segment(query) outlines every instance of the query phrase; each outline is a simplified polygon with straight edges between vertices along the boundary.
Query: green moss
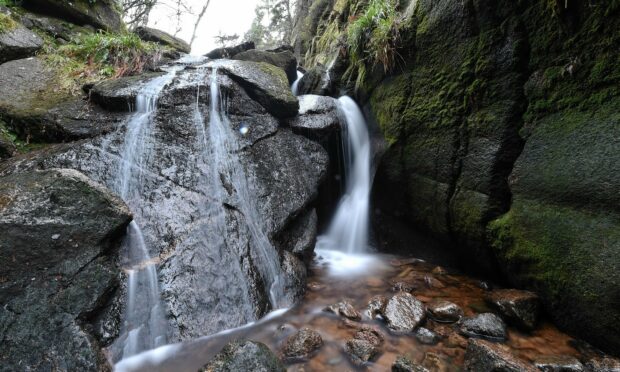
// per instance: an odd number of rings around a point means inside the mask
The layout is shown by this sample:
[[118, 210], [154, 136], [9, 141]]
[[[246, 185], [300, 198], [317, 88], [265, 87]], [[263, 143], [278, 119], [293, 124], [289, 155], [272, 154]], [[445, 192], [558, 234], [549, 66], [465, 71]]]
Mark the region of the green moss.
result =
[[3, 13], [0, 13], [0, 34], [3, 33], [10, 31], [17, 27], [17, 23], [9, 16]]
[[46, 144], [34, 142], [25, 141], [19, 138], [17, 134], [9, 128], [7, 124], [0, 118], [0, 137], [4, 138], [14, 145], [19, 153], [25, 153], [39, 149], [47, 146]]
[[370, 103], [372, 110], [388, 144], [393, 145], [402, 134], [402, 113], [406, 108], [408, 102], [411, 89], [411, 75], [400, 75], [389, 81], [385, 82], [376, 89], [371, 96]]

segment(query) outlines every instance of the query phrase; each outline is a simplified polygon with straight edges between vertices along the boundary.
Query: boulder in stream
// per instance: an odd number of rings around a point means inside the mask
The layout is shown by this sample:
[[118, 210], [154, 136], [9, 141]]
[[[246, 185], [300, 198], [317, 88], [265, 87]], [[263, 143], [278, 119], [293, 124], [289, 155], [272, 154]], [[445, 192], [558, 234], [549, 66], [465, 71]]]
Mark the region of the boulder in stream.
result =
[[453, 303], [446, 300], [434, 300], [427, 304], [428, 313], [433, 320], [440, 322], [449, 323], [453, 323], [459, 321], [463, 315], [462, 309], [457, 305]]
[[346, 341], [345, 347], [345, 351], [353, 363], [357, 365], [362, 365], [367, 362], [372, 361], [375, 357], [379, 355], [381, 351], [380, 347], [384, 341], [384, 336], [379, 332], [371, 327], [366, 326], [361, 328], [354, 334], [353, 338]]
[[520, 359], [513, 355], [509, 348], [503, 345], [479, 339], [470, 339], [466, 351], [464, 368], [468, 371], [478, 372], [483, 371], [523, 372], [533, 372], [538, 370], [534, 366]]
[[283, 350], [283, 354], [285, 358], [295, 360], [305, 359], [311, 356], [316, 351], [323, 346], [323, 339], [319, 333], [309, 328], [303, 328], [286, 340]]
[[512, 289], [497, 289], [489, 292], [485, 294], [485, 301], [491, 306], [496, 309], [510, 322], [514, 323], [518, 326], [527, 330], [533, 330], [537, 323], [540, 310], [540, 303], [539, 298], [534, 292]]
[[350, 302], [346, 300], [343, 300], [335, 304], [328, 306], [322, 310], [333, 313], [352, 320], [361, 320], [362, 316], [361, 315]]
[[246, 371], [269, 372], [285, 372], [286, 368], [273, 352], [263, 343], [252, 341], [243, 341], [239, 342], [232, 342], [228, 344], [208, 363], [199, 371], [206, 372], [227, 372]]
[[117, 264], [117, 254], [122, 236], [132, 217], [126, 204], [101, 185], [94, 182], [79, 172], [69, 169], [50, 169], [43, 171], [26, 171], [0, 178], [0, 260], [3, 264], [0, 268], [0, 327], [2, 334], [0, 345], [0, 359], [7, 370], [100, 370], [109, 368], [102, 353], [100, 341], [94, 333], [102, 310], [112, 298], [119, 284], [120, 273]]
[[179, 52], [186, 53], [191, 53], [191, 48], [189, 44], [183, 40], [167, 33], [161, 30], [143, 26], [139, 26], [134, 31], [142, 40], [147, 41], [158, 43], [162, 45], [167, 46]]
[[469, 337], [479, 337], [497, 340], [503, 340], [507, 337], [506, 326], [502, 319], [498, 316], [492, 313], [483, 313], [472, 317], [463, 319], [460, 326], [460, 333]]
[[387, 303], [383, 316], [387, 320], [388, 326], [391, 329], [398, 332], [412, 332], [419, 324], [425, 320], [426, 316], [426, 309], [423, 303], [407, 292], [401, 292], [394, 295]]

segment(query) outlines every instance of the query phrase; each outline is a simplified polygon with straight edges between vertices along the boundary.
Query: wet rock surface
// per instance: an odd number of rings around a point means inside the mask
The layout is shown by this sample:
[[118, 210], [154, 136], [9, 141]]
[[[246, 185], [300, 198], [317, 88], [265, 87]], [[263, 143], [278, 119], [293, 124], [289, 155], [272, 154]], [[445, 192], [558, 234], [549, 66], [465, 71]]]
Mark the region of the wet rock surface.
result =
[[522, 328], [530, 330], [535, 328], [539, 316], [540, 308], [540, 302], [538, 297], [535, 293], [528, 291], [524, 291], [512, 289], [502, 289], [489, 292], [485, 297], [485, 301], [491, 306], [499, 311], [509, 322], [513, 322]]
[[436, 300], [427, 304], [428, 313], [433, 319], [439, 322], [453, 323], [459, 321], [463, 315], [462, 309], [457, 305], [451, 302], [444, 300]]
[[40, 370], [59, 368], [69, 370], [99, 370], [108, 368], [99, 341], [93, 333], [98, 314], [114, 294], [120, 279], [117, 257], [120, 241], [131, 218], [128, 207], [108, 190], [75, 170], [63, 169], [52, 169], [44, 171], [29, 171], [0, 178], [0, 261], [11, 264], [0, 266], [0, 304], [0, 327], [2, 334], [0, 345], [0, 361], [7, 370], [35, 369]]
[[148, 27], [140, 26], [133, 31], [143, 40], [146, 41], [155, 42], [165, 46], [168, 46], [175, 50], [179, 52], [186, 53], [190, 53], [191, 49], [190, 45], [182, 39], [175, 37], [161, 30], [156, 29]]
[[383, 313], [384, 317], [387, 321], [388, 327], [393, 330], [399, 332], [411, 332], [426, 318], [426, 309], [423, 303], [410, 294], [405, 292], [402, 292], [395, 295], [389, 300]]
[[416, 330], [415, 335], [416, 338], [420, 343], [428, 345], [434, 345], [438, 343], [441, 339], [439, 335], [432, 331], [426, 328], [422, 327], [421, 327]]
[[319, 333], [309, 328], [302, 328], [302, 329], [286, 340], [283, 350], [283, 354], [285, 358], [295, 360], [304, 359], [309, 357], [323, 345], [323, 339]]
[[[269, 310], [269, 295], [259, 271], [261, 257], [246, 218], [241, 212], [240, 198], [224, 177], [212, 178], [213, 163], [204, 158], [210, 151], [210, 142], [205, 143], [201, 135], [202, 128], [209, 129], [209, 84], [210, 70], [188, 70], [179, 73], [159, 98], [159, 106], [144, 141], [149, 150], [145, 162], [141, 164], [139, 173], [143, 180], [140, 190], [131, 190], [128, 203], [142, 222], [142, 232], [153, 257], [162, 257], [158, 269], [163, 299], [170, 324], [169, 342], [184, 340], [238, 326], [257, 319]], [[225, 75], [219, 74], [221, 88], [237, 148], [230, 150], [238, 154], [251, 194], [255, 195], [258, 226], [268, 239], [282, 234], [298, 216], [307, 214], [327, 169], [328, 156], [322, 146], [278, 126], [278, 120], [259, 104], [250, 98], [244, 89]], [[6, 175], [30, 169], [73, 168], [112, 188], [116, 187], [120, 166], [119, 162], [127, 126], [119, 125], [115, 130], [105, 135], [75, 143], [51, 147], [41, 151], [14, 158], [0, 166], [0, 173]], [[302, 294], [305, 268], [294, 255], [279, 264], [290, 293]], [[211, 206], [222, 213], [224, 231], [216, 231], [207, 216], [206, 206]], [[226, 194], [224, 200], [214, 200], [213, 196], [222, 188]], [[196, 123], [196, 109], [203, 113], [204, 123]], [[315, 239], [311, 231], [305, 240]], [[240, 131], [245, 122], [248, 131]], [[221, 182], [221, 186], [209, 180]]]
[[335, 86], [326, 67], [321, 65], [317, 65], [307, 71], [299, 82], [298, 87], [298, 95], [310, 95], [331, 96], [335, 93]]
[[231, 58], [242, 52], [255, 49], [255, 42], [250, 41], [231, 47], [216, 48], [205, 55], [205, 56], [211, 59]]
[[216, 61], [213, 65], [219, 68], [239, 84], [245, 88], [250, 97], [260, 103], [269, 113], [278, 118], [287, 118], [297, 115], [299, 108], [299, 103], [296, 97], [291, 92], [286, 75], [282, 70], [270, 64], [262, 62], [236, 61]]
[[471, 339], [468, 344], [465, 356], [465, 369], [469, 371], [495, 371], [518, 372], [533, 372], [538, 370], [535, 367], [513, 355], [508, 348], [503, 345], [494, 343], [488, 341], [477, 339]]
[[534, 364], [539, 370], [547, 372], [579, 372], [584, 371], [584, 367], [580, 361], [576, 358], [571, 356], [561, 355], [555, 355], [551, 356], [543, 356], [539, 357], [534, 360]]
[[289, 84], [292, 84], [297, 78], [297, 60], [291, 51], [272, 52], [253, 49], [239, 53], [233, 56], [232, 59], [244, 61], [263, 62], [276, 66], [283, 70], [288, 78]]
[[207, 364], [200, 370], [203, 372], [222, 372], [245, 371], [270, 372], [283, 372], [287, 370], [277, 357], [267, 346], [261, 343], [252, 341], [242, 341], [240, 342], [233, 342], [229, 344]]
[[12, 60], [24, 58], [33, 56], [43, 45], [43, 40], [38, 35], [18, 23], [13, 29], [0, 33], [0, 64]]
[[469, 337], [479, 337], [502, 340], [506, 338], [506, 325], [500, 317], [492, 313], [483, 313], [475, 316], [463, 319], [460, 325], [460, 333]]
[[135, 76], [131, 76], [115, 79], [105, 80], [94, 85], [89, 91], [89, 98], [94, 102], [106, 109], [112, 111], [132, 111], [136, 105], [136, 98], [139, 91], [143, 85], [157, 77], [166, 74], [162, 72], [155, 72], [153, 73], [148, 73]]
[[385, 296], [379, 295], [373, 297], [368, 303], [367, 308], [365, 314], [368, 318], [373, 319], [379, 315], [381, 315], [384, 313], [388, 300]]

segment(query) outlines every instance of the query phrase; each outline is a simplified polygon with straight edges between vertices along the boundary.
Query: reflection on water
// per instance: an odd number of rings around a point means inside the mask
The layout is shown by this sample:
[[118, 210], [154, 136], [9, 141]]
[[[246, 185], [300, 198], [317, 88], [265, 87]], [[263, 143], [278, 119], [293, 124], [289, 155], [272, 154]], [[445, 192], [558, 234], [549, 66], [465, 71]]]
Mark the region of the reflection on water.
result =
[[[299, 328], [309, 327], [319, 332], [323, 337], [324, 345], [310, 361], [287, 366], [289, 371], [331, 371], [354, 370], [359, 369], [349, 362], [347, 355], [343, 351], [345, 341], [353, 336], [359, 323], [346, 320], [333, 314], [321, 311], [324, 307], [346, 298], [362, 313], [370, 298], [376, 295], [390, 296], [395, 283], [402, 282], [415, 289], [411, 292], [424, 303], [436, 299], [446, 299], [459, 305], [467, 316], [489, 311], [483, 300], [485, 290], [477, 280], [448, 271], [438, 270], [435, 266], [416, 259], [384, 255], [347, 255], [341, 252], [318, 251], [312, 264], [307, 293], [303, 302], [294, 308], [274, 314], [254, 324], [214, 336], [206, 337], [186, 343], [158, 349], [127, 360], [116, 366], [117, 370], [126, 371], [140, 370], [159, 371], [195, 371], [203, 365], [228, 342], [235, 339], [249, 339], [266, 343], [276, 354], [280, 351], [285, 340]], [[423, 362], [432, 370], [455, 371], [461, 368], [465, 351], [466, 339], [459, 335], [454, 325], [427, 320], [425, 326], [443, 336], [442, 341], [433, 346], [420, 344], [412, 334], [398, 335], [390, 333], [382, 322], [365, 318], [361, 323], [373, 326], [385, 335], [386, 341], [378, 358], [364, 369], [374, 371], [388, 371], [398, 355], [406, 355], [414, 361]], [[541, 355], [579, 355], [569, 343], [570, 337], [560, 332], [552, 324], [544, 323], [529, 335], [509, 327], [509, 337], [506, 343], [517, 355], [529, 360]]]

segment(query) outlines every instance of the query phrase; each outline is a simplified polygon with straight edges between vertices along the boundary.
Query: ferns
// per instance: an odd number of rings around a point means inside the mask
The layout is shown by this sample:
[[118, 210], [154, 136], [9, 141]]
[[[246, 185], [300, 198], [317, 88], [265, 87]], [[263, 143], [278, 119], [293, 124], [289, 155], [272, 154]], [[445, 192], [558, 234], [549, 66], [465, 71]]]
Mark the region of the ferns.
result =
[[350, 64], [343, 78], [350, 80], [355, 74], [355, 90], [359, 90], [365, 79], [369, 67], [374, 68], [379, 65], [383, 66], [384, 72], [389, 72], [394, 68], [398, 54], [397, 45], [400, 38], [399, 28], [400, 22], [400, 16], [397, 10], [399, 0], [371, 0], [363, 14], [354, 20], [347, 29], [347, 39]]

